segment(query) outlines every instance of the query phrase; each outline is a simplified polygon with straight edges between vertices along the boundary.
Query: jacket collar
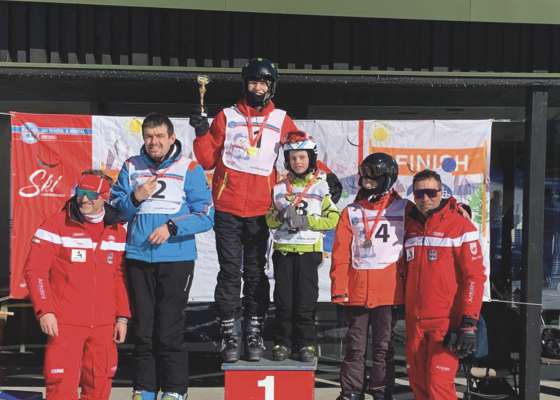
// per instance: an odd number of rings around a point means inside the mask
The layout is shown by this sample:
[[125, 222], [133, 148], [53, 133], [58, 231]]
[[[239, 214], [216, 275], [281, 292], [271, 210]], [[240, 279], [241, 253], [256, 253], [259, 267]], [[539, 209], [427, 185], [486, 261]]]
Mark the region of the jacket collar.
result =
[[239, 110], [242, 113], [246, 116], [263, 116], [271, 113], [275, 109], [275, 105], [270, 99], [267, 103], [260, 111], [250, 106], [245, 99], [240, 99], [236, 104], [236, 106]]
[[168, 152], [162, 161], [158, 163], [149, 157], [149, 156], [145, 149], [145, 145], [142, 146], [140, 153], [143, 158], [150, 164], [156, 168], [165, 168], [176, 160], [181, 156], [182, 150], [182, 144], [177, 138], [174, 143], [170, 148]]
[[303, 186], [313, 179], [314, 175], [317, 175], [318, 179], [323, 174], [319, 173], [315, 174], [317, 173], [315, 171], [311, 171], [304, 176], [299, 177], [289, 171], [287, 178], [293, 185], [298, 186]]
[[454, 197], [451, 197], [446, 199], [442, 199], [441, 204], [435, 209], [429, 211], [427, 216], [425, 216], [415, 207], [411, 210], [410, 217], [423, 224], [425, 224], [428, 220], [436, 218], [442, 220], [448, 215], [453, 212], [456, 212], [458, 208], [457, 201]]
[[359, 200], [358, 203], [360, 206], [366, 209], [380, 209], [385, 203], [385, 207], [389, 206], [395, 199], [399, 199], [401, 198], [399, 194], [393, 190], [372, 201], [365, 199]]
[[[71, 222], [79, 225], [83, 225], [85, 223], [85, 219], [82, 213], [80, 212], [76, 196], [72, 196], [64, 205], [63, 210], [66, 211], [66, 219]], [[120, 217], [118, 210], [114, 207], [107, 203], [104, 204], [105, 212], [104, 221], [104, 226], [110, 226], [124, 221]]]

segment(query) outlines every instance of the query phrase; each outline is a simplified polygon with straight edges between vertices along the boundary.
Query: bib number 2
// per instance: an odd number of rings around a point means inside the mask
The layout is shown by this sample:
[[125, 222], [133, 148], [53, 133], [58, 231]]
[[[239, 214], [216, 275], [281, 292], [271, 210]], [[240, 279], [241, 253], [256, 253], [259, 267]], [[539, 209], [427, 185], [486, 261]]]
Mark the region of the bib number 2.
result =
[[162, 193], [165, 191], [167, 185], [166, 184], [164, 181], [158, 180], [157, 183], [159, 184], [159, 188], [153, 194], [151, 197], [155, 199], [164, 199], [165, 197], [166, 196]]

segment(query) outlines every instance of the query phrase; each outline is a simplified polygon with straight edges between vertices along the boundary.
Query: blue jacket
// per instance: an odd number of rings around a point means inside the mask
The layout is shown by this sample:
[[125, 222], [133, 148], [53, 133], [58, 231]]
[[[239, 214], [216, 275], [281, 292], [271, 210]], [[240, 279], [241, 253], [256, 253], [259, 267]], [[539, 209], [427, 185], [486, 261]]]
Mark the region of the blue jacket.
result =
[[[165, 160], [159, 165], [150, 158], [142, 146], [140, 155], [132, 157], [125, 161], [111, 193], [111, 204], [119, 210], [122, 218], [128, 221], [128, 228], [126, 250], [126, 258], [150, 262], [194, 261], [197, 257], [196, 251], [195, 234], [210, 230], [213, 226], [214, 212], [211, 193], [203, 169], [194, 161], [186, 159], [181, 153], [181, 144], [177, 139]], [[160, 245], [152, 245], [148, 240], [149, 234], [170, 219], [177, 225], [177, 234]], [[158, 179], [159, 187], [150, 198], [141, 203], [132, 198], [134, 189], [152, 175], [159, 175]], [[151, 212], [150, 204], [157, 204], [158, 199], [165, 198], [164, 191], [167, 187], [167, 192], [173, 192], [174, 202], [166, 202], [179, 211], [169, 213], [161, 212]]]

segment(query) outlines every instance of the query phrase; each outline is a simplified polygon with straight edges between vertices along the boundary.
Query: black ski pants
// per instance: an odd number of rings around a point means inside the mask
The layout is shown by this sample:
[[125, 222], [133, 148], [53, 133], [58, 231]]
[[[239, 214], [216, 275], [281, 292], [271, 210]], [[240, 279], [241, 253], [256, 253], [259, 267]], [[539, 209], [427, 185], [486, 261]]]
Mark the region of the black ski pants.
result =
[[154, 392], [160, 390], [185, 394], [188, 383], [188, 356], [184, 339], [185, 311], [192, 282], [194, 265], [193, 261], [151, 263], [130, 259], [126, 259], [127, 276], [133, 317], [135, 337], [135, 347], [134, 351], [135, 371], [133, 381], [133, 389]]
[[217, 308], [219, 318], [225, 320], [237, 317], [241, 307], [240, 297], [242, 278], [243, 280], [243, 298], [242, 303], [245, 316], [264, 316], [268, 308], [270, 301], [269, 293], [270, 289], [268, 278], [265, 273], [266, 257], [268, 242], [269, 230], [264, 216], [250, 217], [240, 217], [226, 212], [216, 211], [214, 227], [218, 260], [220, 265], [215, 292], [215, 304]]

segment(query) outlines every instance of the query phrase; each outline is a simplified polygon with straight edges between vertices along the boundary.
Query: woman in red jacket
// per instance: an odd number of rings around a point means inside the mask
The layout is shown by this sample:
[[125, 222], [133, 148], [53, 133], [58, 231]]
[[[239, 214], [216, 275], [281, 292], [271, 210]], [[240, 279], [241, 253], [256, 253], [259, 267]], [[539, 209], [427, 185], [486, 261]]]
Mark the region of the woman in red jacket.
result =
[[405, 219], [408, 201], [400, 198], [392, 189], [398, 175], [398, 165], [392, 157], [384, 153], [374, 153], [365, 158], [359, 167], [360, 189], [356, 201], [344, 209], [337, 227], [332, 255], [331, 276], [331, 288], [332, 302], [345, 305], [349, 329], [347, 334], [346, 353], [340, 370], [341, 393], [338, 400], [362, 400], [364, 387], [364, 368], [369, 324], [372, 328], [372, 348], [373, 364], [366, 390], [376, 400], [391, 398], [394, 376], [391, 337], [394, 305], [402, 304], [404, 279], [399, 261], [402, 255]]
[[69, 199], [62, 210], [44, 221], [35, 233], [24, 269], [25, 277], [35, 312], [43, 332], [49, 336], [45, 356], [44, 373], [48, 400], [78, 400], [78, 386], [82, 387], [81, 400], [108, 400], [110, 395], [112, 379], [117, 367], [117, 356], [116, 343], [124, 342], [127, 330], [127, 322], [130, 315], [128, 298], [123, 271], [123, 260], [126, 238], [126, 231], [117, 221], [117, 211], [105, 203], [110, 193], [111, 180], [100, 171], [86, 171], [82, 175], [74, 196]]

